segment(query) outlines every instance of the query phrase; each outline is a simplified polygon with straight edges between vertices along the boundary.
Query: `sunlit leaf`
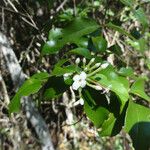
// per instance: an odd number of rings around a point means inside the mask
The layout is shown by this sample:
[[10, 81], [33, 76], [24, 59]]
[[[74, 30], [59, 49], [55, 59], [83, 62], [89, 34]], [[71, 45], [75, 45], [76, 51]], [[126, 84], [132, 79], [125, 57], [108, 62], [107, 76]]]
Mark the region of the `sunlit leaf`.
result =
[[65, 28], [61, 30], [57, 28], [56, 29], [52, 29], [49, 34], [49, 39], [44, 45], [42, 49], [42, 53], [43, 55], [48, 54], [53, 54], [58, 52], [62, 47], [68, 43], [76, 43], [81, 37], [93, 32], [94, 31], [97, 29], [98, 29], [99, 25], [94, 21], [90, 19], [75, 18], [72, 22], [68, 24]]
[[102, 36], [98, 36], [96, 37], [92, 37], [92, 40], [97, 52], [100, 52], [101, 53], [106, 51], [107, 47], [107, 42]]
[[38, 73], [34, 75], [29, 79], [24, 82], [24, 83], [18, 91], [11, 101], [9, 105], [9, 111], [10, 113], [14, 112], [18, 112], [20, 109], [20, 100], [22, 96], [28, 96], [32, 94], [37, 93], [43, 85], [47, 80], [49, 76], [49, 74], [44, 72], [40, 72], [42, 73]]
[[72, 50], [71, 51], [70, 49], [69, 54], [72, 53], [70, 54], [75, 54], [80, 55], [86, 58], [91, 59], [92, 58], [91, 54], [89, 50], [85, 48], [77, 48]]
[[133, 85], [131, 87], [130, 93], [134, 94], [148, 101], [150, 101], [150, 97], [145, 93], [144, 82], [145, 84], [145, 79], [141, 78], [137, 79]]
[[150, 127], [150, 108], [145, 108], [147, 107], [142, 106], [131, 101], [130, 100], [127, 110], [125, 122], [125, 127], [124, 127], [127, 132], [129, 132], [130, 135], [132, 139], [134, 148], [137, 150], [148, 150], [150, 147], [150, 143], [147, 141], [150, 141], [150, 131], [149, 133]]

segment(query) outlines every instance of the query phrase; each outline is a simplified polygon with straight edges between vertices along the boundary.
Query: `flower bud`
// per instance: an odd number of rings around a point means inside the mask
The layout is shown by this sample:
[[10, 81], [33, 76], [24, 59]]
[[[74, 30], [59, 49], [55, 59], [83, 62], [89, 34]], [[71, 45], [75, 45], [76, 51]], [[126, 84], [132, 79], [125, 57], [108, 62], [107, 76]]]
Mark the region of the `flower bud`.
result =
[[97, 85], [96, 87], [95, 85], [95, 89], [98, 90], [102, 90], [103, 88], [102, 87]]
[[83, 63], [86, 64], [86, 60], [87, 59], [83, 58]]
[[105, 63], [101, 65], [101, 68], [104, 69], [108, 67], [109, 63]]
[[96, 67], [100, 67], [101, 63], [96, 63], [95, 65]]
[[90, 62], [93, 63], [95, 60], [95, 58], [92, 58]]
[[77, 58], [75, 61], [76, 64], [79, 64], [80, 62], [80, 58]]

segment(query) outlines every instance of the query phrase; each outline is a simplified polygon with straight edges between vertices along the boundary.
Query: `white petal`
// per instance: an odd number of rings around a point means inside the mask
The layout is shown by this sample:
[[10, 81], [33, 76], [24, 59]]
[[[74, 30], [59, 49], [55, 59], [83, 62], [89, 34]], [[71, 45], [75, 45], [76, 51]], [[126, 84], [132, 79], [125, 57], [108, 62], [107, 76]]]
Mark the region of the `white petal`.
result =
[[81, 99], [80, 97], [79, 102], [81, 105], [84, 105], [84, 101], [82, 97]]
[[80, 83], [80, 85], [83, 89], [86, 85], [86, 81], [85, 80], [81, 80]]
[[73, 78], [73, 81], [79, 81], [80, 79], [80, 75], [76, 74]]
[[87, 74], [86, 73], [82, 71], [80, 75], [80, 78], [83, 80], [85, 80], [87, 76]]
[[78, 90], [79, 86], [80, 88], [80, 83], [78, 82], [74, 82], [72, 86], [73, 90]]
[[57, 43], [53, 40], [49, 40], [51, 41], [47, 41], [47, 43], [49, 46], [53, 46]]

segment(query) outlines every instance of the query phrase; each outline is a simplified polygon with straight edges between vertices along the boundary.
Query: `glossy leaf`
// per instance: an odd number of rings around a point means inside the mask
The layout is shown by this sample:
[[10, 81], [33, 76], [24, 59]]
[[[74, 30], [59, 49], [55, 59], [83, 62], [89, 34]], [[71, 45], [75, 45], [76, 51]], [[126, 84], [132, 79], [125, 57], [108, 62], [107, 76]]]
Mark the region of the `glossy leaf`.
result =
[[88, 38], [84, 37], [80, 37], [82, 38], [78, 38], [74, 40], [74, 42], [78, 47], [87, 48], [88, 44]]
[[108, 119], [104, 121], [103, 125], [101, 127], [99, 132], [100, 136], [111, 136], [111, 134], [112, 134], [116, 119], [112, 113], [110, 113]]
[[52, 72], [51, 74], [55, 76], [61, 76], [65, 74], [66, 73], [72, 73], [77, 72], [81, 69], [75, 65], [69, 65], [65, 67], [58, 67], [56, 66]]
[[84, 106], [84, 110], [87, 116], [94, 124], [98, 129], [102, 124], [108, 117], [109, 112], [106, 108], [102, 107], [100, 107], [92, 108], [85, 100]]
[[51, 99], [56, 98], [62, 95], [69, 87], [68, 84], [67, 86], [63, 78], [64, 77], [57, 77], [53, 76], [49, 78], [47, 83], [44, 85], [43, 90], [43, 99], [46, 100], [53, 100]]
[[63, 41], [59, 42], [59, 41], [54, 39], [54, 40], [47, 41], [44, 45], [42, 49], [42, 55], [49, 54], [54, 54], [58, 52], [65, 44]]
[[58, 61], [55, 65], [55, 67], [60, 67], [67, 62], [68, 62], [68, 59], [62, 59]]
[[54, 28], [50, 30], [49, 33], [48, 40], [53, 40], [56, 39], [54, 40], [61, 38], [62, 36], [62, 29], [58, 28]]
[[150, 143], [147, 141], [150, 141], [150, 131], [149, 133], [150, 127], [150, 108], [145, 108], [147, 107], [142, 106], [131, 101], [130, 100], [127, 110], [125, 122], [125, 127], [124, 127], [127, 132], [129, 132], [129, 133], [131, 137], [133, 142], [133, 146], [134, 146], [136, 150], [148, 150], [150, 147]]
[[101, 53], [106, 51], [107, 47], [107, 42], [102, 36], [98, 36], [96, 37], [92, 37], [92, 40], [97, 52], [100, 52]]
[[127, 79], [119, 77], [118, 76], [114, 71], [113, 73], [113, 69], [110, 67], [109, 67], [105, 69], [98, 74], [94, 76], [94, 79], [97, 80], [98, 83], [105, 88], [109, 90], [114, 92], [119, 97], [122, 104], [122, 106], [121, 110], [122, 110], [126, 102], [128, 101], [129, 97], [128, 91], [129, 87], [129, 81], [128, 83]]
[[133, 12], [138, 21], [143, 25], [144, 29], [148, 27], [148, 19], [145, 14], [142, 8], [138, 8], [137, 10], [133, 10]]
[[144, 85], [145, 79], [141, 78], [140, 78], [138, 79], [137, 79], [133, 85], [131, 87], [130, 93], [134, 94], [148, 101], [150, 101], [150, 97], [145, 93]]
[[44, 45], [42, 49], [42, 53], [43, 55], [48, 54], [53, 54], [58, 52], [62, 47], [68, 43], [75, 43], [83, 36], [93, 32], [94, 31], [99, 27], [97, 23], [94, 21], [90, 19], [75, 18], [75, 19], [60, 32], [56, 32], [55, 30], [50, 31], [49, 37], [49, 41], [47, 41]]
[[85, 48], [77, 48], [72, 50], [71, 51], [70, 49], [69, 54], [72, 53], [70, 54], [75, 54], [80, 55], [86, 58], [91, 59], [92, 58], [91, 54], [89, 50]]
[[121, 70], [118, 71], [119, 74], [123, 76], [130, 77], [134, 76], [134, 72], [132, 68], [130, 67], [127, 68], [123, 67], [119, 69]]
[[9, 105], [9, 111], [10, 113], [14, 112], [18, 112], [20, 109], [20, 100], [22, 96], [28, 96], [35, 93], [39, 91], [39, 90], [47, 80], [49, 76], [49, 74], [44, 72], [40, 73], [38, 73], [34, 75], [29, 79], [24, 82], [24, 83], [18, 91], [11, 101]]
[[62, 40], [68, 41], [66, 42], [72, 41], [72, 42], [78, 38], [83, 37], [81, 36], [86, 35], [94, 31], [99, 27], [97, 23], [94, 21], [90, 19], [77, 18], [69, 24], [62, 32], [63, 32], [63, 37], [64, 39]]

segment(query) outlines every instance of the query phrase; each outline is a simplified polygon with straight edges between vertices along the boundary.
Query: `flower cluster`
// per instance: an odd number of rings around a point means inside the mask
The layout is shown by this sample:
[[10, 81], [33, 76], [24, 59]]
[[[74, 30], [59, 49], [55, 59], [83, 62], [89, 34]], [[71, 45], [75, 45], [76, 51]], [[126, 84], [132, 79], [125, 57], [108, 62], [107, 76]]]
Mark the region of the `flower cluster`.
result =
[[78, 90], [80, 87], [83, 88], [86, 86], [86, 77], [87, 77], [86, 73], [82, 71], [81, 74], [77, 74], [73, 77], [73, 81], [74, 81], [72, 86], [73, 90]]
[[64, 74], [64, 80], [66, 80], [72, 77], [73, 81], [73, 82], [72, 86], [71, 86], [73, 90], [78, 90], [79, 92], [79, 98], [80, 98], [75, 104], [75, 105], [79, 104], [83, 105], [84, 104], [84, 100], [83, 100], [81, 92], [82, 88], [84, 88], [86, 85], [90, 87], [100, 91], [101, 90], [105, 91], [105, 88], [98, 84], [95, 84], [97, 83], [91, 81], [91, 77], [94, 75], [95, 75], [103, 69], [107, 68], [109, 65], [109, 63], [107, 62], [101, 64], [100, 62], [96, 63], [95, 62], [95, 58], [93, 58], [87, 63], [86, 64], [86, 60], [84, 57], [82, 61], [78, 57], [75, 61], [75, 63], [78, 67], [82, 62], [81, 66], [82, 70], [81, 72], [74, 75], [72, 74], [74, 73], [68, 73]]

